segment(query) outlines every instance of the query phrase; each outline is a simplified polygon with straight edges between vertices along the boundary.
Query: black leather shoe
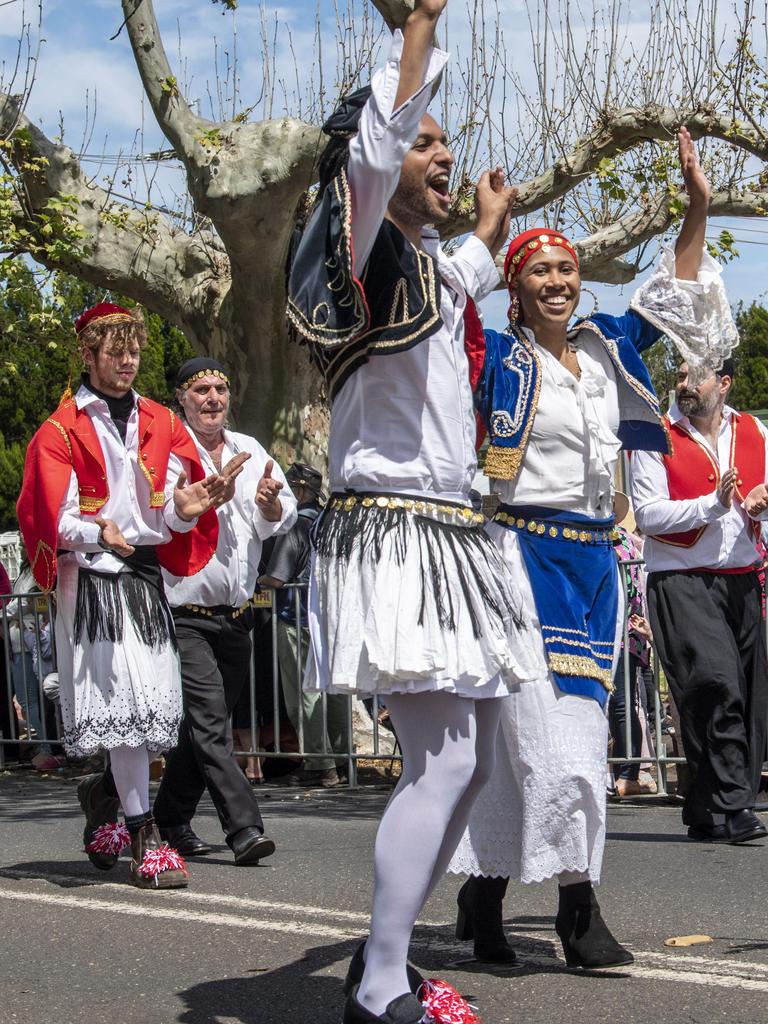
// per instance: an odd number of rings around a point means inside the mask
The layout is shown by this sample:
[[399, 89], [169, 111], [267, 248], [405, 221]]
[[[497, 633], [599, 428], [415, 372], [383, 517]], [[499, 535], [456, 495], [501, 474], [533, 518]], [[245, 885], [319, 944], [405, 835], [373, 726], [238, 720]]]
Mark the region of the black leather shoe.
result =
[[194, 832], [189, 824], [171, 826], [159, 829], [161, 838], [165, 841], [180, 854], [185, 857], [190, 857], [206, 855], [212, 853], [212, 847], [206, 843], [198, 836]]
[[728, 816], [726, 826], [728, 837], [727, 841], [732, 844], [740, 844], [768, 836], [768, 830], [751, 809], [743, 809]]
[[[348, 996], [353, 989], [359, 985], [362, 980], [365, 966], [364, 952], [367, 941], [363, 941], [357, 948], [351, 960], [343, 987], [344, 996]], [[425, 979], [413, 966], [407, 963], [406, 968], [410, 989], [413, 994], [417, 994]]]
[[[83, 832], [83, 842], [86, 849], [93, 840], [94, 833], [101, 825], [116, 822], [119, 812], [119, 799], [108, 795], [104, 790], [104, 773], [86, 776], [77, 786], [77, 796], [86, 819], [86, 823]], [[118, 863], [118, 855], [86, 850], [89, 860], [93, 865], [101, 870], [110, 870]]]
[[503, 926], [503, 900], [508, 884], [508, 878], [496, 878], [471, 875], [459, 892], [457, 898], [458, 909], [456, 929], [456, 937], [461, 941], [474, 939], [474, 955], [478, 961], [497, 964], [512, 964], [516, 962], [516, 954], [507, 941]]
[[730, 839], [725, 825], [720, 824], [711, 826], [703, 825], [693, 826], [689, 826], [687, 833], [689, 839], [694, 841], [706, 843], [729, 843]]
[[634, 956], [616, 941], [604, 921], [592, 885], [589, 881], [559, 888], [559, 906], [555, 924], [556, 931], [562, 943], [567, 966], [593, 969], [625, 966], [634, 963]]
[[356, 985], [348, 996], [344, 1007], [343, 1024], [420, 1024], [424, 1019], [424, 1007], [417, 997], [411, 993], [404, 994], [391, 1001], [382, 1015], [375, 1015], [360, 1004], [356, 998], [358, 989]]
[[247, 827], [228, 837], [227, 842], [233, 852], [236, 866], [244, 866], [258, 864], [260, 860], [272, 855], [275, 850], [275, 843], [255, 827]]

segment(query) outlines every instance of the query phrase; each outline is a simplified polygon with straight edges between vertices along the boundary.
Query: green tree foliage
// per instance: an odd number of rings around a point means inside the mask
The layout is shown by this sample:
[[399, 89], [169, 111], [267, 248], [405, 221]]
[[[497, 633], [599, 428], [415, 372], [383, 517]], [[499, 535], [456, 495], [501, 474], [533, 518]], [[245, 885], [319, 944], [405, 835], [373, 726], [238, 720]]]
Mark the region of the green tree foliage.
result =
[[735, 371], [734, 381], [728, 400], [733, 407], [739, 410], [763, 410], [768, 408], [768, 309], [754, 302], [746, 308], [742, 302], [737, 309], [735, 318], [740, 336], [740, 344], [734, 353]]
[[[0, 282], [0, 466], [0, 530], [16, 529], [15, 502], [20, 489], [26, 447], [35, 430], [56, 407], [69, 380], [76, 389], [82, 367], [77, 352], [73, 323], [83, 310], [101, 301], [110, 301], [131, 309], [135, 302], [93, 287], [66, 274], [55, 274], [42, 280], [24, 261], [15, 260], [12, 270]], [[172, 400], [175, 375], [182, 362], [194, 354], [183, 334], [156, 315], [144, 311], [148, 337], [136, 383], [137, 391], [165, 404]]]
[[674, 390], [679, 357], [673, 345], [663, 336], [657, 343], [643, 353], [643, 359], [649, 371], [653, 385], [663, 411], [668, 408], [668, 397], [670, 390]]

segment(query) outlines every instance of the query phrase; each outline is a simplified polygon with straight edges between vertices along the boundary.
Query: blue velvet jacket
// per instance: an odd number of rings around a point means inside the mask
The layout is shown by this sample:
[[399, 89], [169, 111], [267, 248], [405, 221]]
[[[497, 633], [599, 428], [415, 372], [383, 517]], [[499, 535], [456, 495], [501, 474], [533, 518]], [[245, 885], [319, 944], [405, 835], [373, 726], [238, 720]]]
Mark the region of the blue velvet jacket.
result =
[[[483, 372], [475, 393], [476, 406], [489, 432], [489, 447], [485, 465], [485, 475], [499, 479], [514, 480], [522, 465], [539, 398], [541, 375], [540, 360], [534, 347], [521, 331], [504, 334], [485, 329], [486, 351]], [[632, 309], [620, 317], [599, 313], [578, 322], [569, 333], [570, 338], [586, 330], [597, 338], [607, 351], [616, 370], [620, 413], [619, 438], [624, 449], [669, 452], [669, 442], [649, 373], [639, 354], [660, 338], [662, 332]]]

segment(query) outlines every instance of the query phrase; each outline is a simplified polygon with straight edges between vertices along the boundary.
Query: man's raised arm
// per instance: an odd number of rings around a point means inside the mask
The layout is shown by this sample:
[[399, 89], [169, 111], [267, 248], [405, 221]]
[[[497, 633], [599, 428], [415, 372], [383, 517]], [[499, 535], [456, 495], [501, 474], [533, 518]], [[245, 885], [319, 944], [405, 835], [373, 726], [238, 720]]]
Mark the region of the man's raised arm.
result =
[[447, 0], [418, 0], [401, 31], [395, 33], [386, 63], [374, 73], [371, 83], [372, 93], [361, 115], [357, 133], [350, 141], [347, 170], [352, 200], [352, 235], [356, 276], [361, 275], [387, 210], [389, 202], [398, 184], [403, 161], [418, 136], [420, 122], [432, 97], [433, 87], [448, 60], [447, 54], [433, 48], [435, 28]]

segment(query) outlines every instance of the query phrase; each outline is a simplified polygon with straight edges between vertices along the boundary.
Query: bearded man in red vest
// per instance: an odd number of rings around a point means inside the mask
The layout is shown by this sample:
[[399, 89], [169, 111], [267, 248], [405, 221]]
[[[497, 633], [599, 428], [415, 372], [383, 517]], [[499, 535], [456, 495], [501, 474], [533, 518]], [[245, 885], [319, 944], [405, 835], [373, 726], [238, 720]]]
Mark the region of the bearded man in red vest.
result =
[[[160, 840], [149, 805], [149, 761], [154, 752], [174, 747], [182, 711], [180, 670], [173, 623], [163, 591], [161, 565], [179, 576], [199, 571], [214, 554], [219, 533], [215, 507], [231, 497], [240, 464], [234, 460], [221, 473], [206, 477], [195, 444], [182, 423], [166, 408], [137, 394], [132, 388], [147, 335], [141, 316], [104, 302], [82, 314], [75, 326], [85, 371], [75, 397], [65, 398], [35, 434], [28, 448], [17, 515], [35, 579], [44, 592], [56, 587], [56, 643], [65, 749], [81, 758], [105, 749], [110, 754], [111, 774], [90, 776], [77, 790], [86, 818], [84, 840], [91, 863], [102, 869], [113, 868], [124, 845], [131, 845], [130, 880], [140, 888], [166, 889], [186, 886], [188, 874], [180, 855]], [[119, 803], [123, 806], [125, 825], [115, 822]]]
[[698, 383], [689, 380], [687, 363], [679, 368], [675, 403], [668, 413], [671, 455], [637, 451], [631, 459], [636, 523], [647, 536], [644, 552], [649, 572], [648, 592], [650, 617], [657, 648], [680, 714], [684, 750], [691, 769], [691, 784], [682, 813], [690, 839], [707, 842], [742, 843], [768, 835], [754, 808], [766, 746], [766, 715], [768, 711], [768, 672], [766, 656], [763, 554], [760, 542], [760, 520], [768, 517], [766, 428], [751, 415], [737, 412], [725, 403], [734, 376], [731, 359]]

